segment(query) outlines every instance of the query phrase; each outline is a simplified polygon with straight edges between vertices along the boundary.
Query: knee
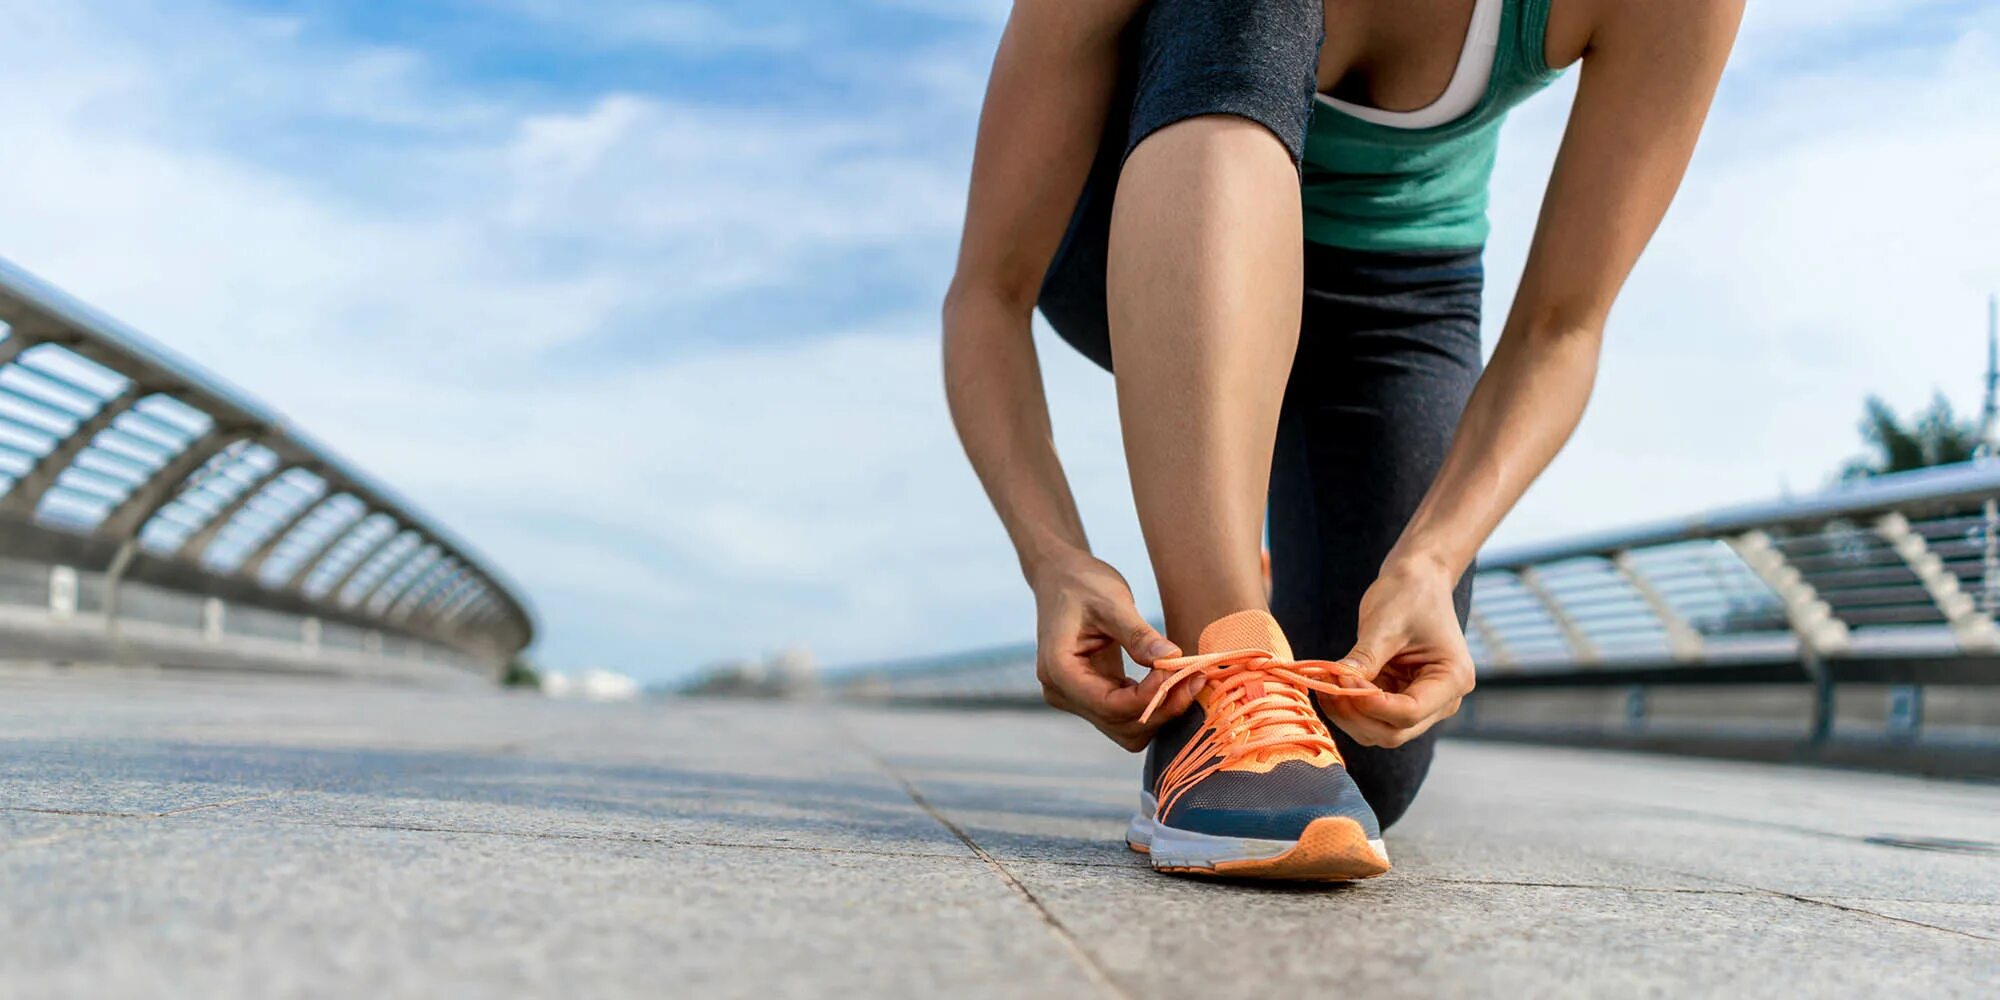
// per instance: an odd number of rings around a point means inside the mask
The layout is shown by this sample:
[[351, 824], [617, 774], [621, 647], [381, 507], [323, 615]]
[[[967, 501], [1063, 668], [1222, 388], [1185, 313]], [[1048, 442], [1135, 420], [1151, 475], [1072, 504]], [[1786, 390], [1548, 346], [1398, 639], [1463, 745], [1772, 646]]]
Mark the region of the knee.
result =
[[1377, 802], [1377, 797], [1369, 796], [1364, 792], [1364, 798], [1368, 798], [1381, 828], [1387, 830], [1402, 818], [1414, 801], [1420, 786], [1412, 785], [1405, 788], [1398, 788], [1388, 794], [1381, 796], [1381, 801]]
[[1437, 734], [1433, 730], [1402, 746], [1395, 748], [1362, 747], [1342, 733], [1336, 733], [1336, 739], [1351, 775], [1375, 814], [1381, 827], [1385, 830], [1402, 818], [1415, 801], [1433, 758]]

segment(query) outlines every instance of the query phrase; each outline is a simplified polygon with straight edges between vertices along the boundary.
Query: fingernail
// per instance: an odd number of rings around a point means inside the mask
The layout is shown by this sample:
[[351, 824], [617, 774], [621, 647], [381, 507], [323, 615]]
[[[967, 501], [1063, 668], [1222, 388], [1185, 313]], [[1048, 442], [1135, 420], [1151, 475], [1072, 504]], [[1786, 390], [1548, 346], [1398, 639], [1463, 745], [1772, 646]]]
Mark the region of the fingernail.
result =
[[1205, 687], [1206, 683], [1206, 675], [1197, 675], [1188, 686], [1189, 695], [1199, 694]]
[[1147, 646], [1147, 654], [1154, 659], [1174, 657], [1180, 652], [1171, 642], [1163, 639], [1156, 639]]

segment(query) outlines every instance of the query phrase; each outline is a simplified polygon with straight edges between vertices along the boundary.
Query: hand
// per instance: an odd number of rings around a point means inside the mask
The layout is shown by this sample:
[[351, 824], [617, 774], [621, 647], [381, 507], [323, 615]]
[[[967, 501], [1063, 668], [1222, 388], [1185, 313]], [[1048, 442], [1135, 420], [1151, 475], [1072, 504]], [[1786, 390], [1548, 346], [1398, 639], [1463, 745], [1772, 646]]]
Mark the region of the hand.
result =
[[1038, 605], [1037, 672], [1047, 704], [1086, 719], [1125, 749], [1136, 752], [1145, 748], [1159, 725], [1185, 711], [1201, 684], [1192, 682], [1175, 689], [1144, 725], [1137, 721], [1165, 678], [1156, 672], [1137, 684], [1125, 675], [1120, 649], [1141, 665], [1182, 654], [1180, 649], [1157, 632], [1139, 613], [1127, 582], [1114, 568], [1084, 552], [1075, 552], [1046, 563], [1030, 577]]
[[1319, 700], [1334, 724], [1365, 746], [1396, 747], [1408, 742], [1458, 711], [1462, 698], [1475, 687], [1474, 667], [1453, 604], [1454, 580], [1435, 570], [1388, 566], [1363, 597], [1359, 609], [1358, 642], [1342, 662], [1372, 680], [1383, 693]]

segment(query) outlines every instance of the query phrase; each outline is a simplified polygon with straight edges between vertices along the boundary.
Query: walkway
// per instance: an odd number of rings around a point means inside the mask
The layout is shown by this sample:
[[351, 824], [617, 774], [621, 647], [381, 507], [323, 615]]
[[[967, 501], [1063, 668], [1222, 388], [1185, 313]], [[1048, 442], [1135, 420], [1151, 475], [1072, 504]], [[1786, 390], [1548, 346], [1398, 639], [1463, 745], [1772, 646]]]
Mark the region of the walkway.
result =
[[731, 701], [599, 705], [261, 678], [0, 674], [0, 994], [24, 996], [556, 995], [581, 996], [1263, 996], [1284, 985], [1355, 996], [1852, 995], [1990, 996], [2000, 977], [2000, 854], [1895, 843], [2000, 840], [2000, 786], [1479, 743], [1447, 743], [1425, 798], [1389, 839], [1396, 872], [1356, 887], [1274, 889], [1212, 884], [1152, 874], [1117, 841], [1134, 792], [1135, 759], [1054, 713], [861, 710]]

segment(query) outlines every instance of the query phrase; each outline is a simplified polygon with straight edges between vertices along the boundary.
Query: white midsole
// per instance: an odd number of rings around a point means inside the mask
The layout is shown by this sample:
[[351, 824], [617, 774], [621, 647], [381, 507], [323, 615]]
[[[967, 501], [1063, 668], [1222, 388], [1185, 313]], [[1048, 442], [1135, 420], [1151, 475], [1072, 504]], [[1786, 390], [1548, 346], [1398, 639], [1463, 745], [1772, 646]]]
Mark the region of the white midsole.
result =
[[[1127, 842], [1147, 851], [1153, 867], [1193, 867], [1212, 868], [1219, 862], [1266, 860], [1276, 857], [1297, 846], [1297, 841], [1226, 837], [1178, 829], [1156, 822], [1157, 805], [1155, 795], [1142, 790], [1141, 803], [1128, 825]], [[1370, 847], [1386, 865], [1388, 857], [1383, 839], [1375, 838], [1368, 841]]]

